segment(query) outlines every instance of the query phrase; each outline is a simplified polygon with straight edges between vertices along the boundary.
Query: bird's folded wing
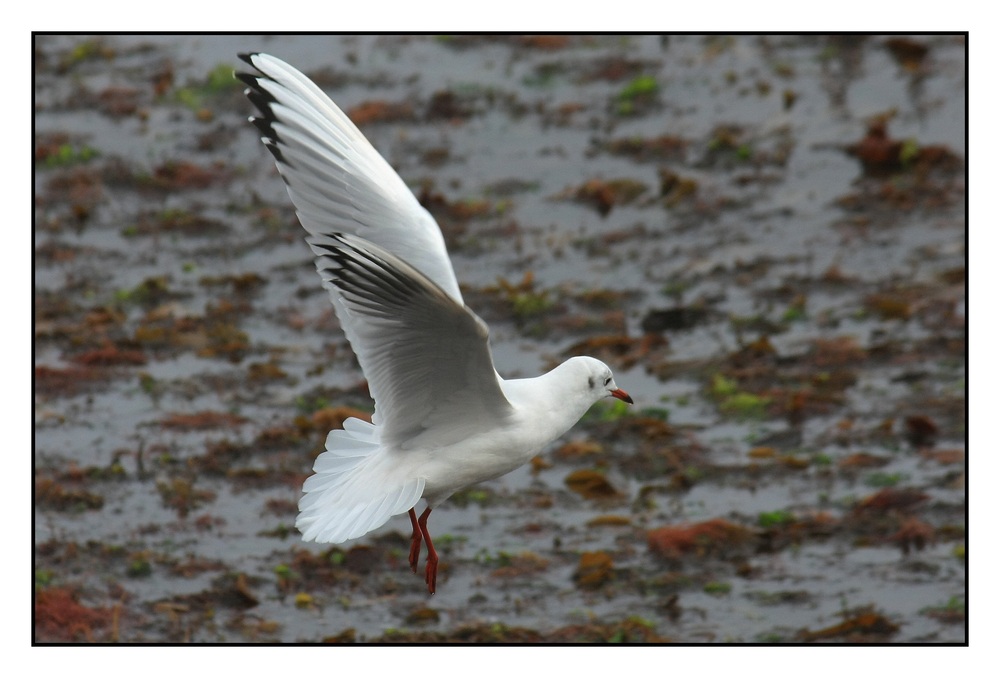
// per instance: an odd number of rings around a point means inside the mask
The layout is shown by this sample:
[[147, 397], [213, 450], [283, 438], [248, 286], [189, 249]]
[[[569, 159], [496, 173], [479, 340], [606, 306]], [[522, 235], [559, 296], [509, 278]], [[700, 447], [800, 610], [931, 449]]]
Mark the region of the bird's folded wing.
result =
[[317, 258], [315, 263], [325, 285], [338, 301], [337, 310], [374, 395], [382, 441], [402, 450], [414, 444], [431, 444], [437, 448], [466, 439], [469, 435], [500, 425], [513, 409], [501, 389], [493, 364], [485, 323], [416, 269], [379, 246], [348, 234], [332, 234], [307, 238]]
[[319, 236], [342, 232], [358, 235], [407, 261], [460, 304], [462, 298], [440, 229], [432, 217], [420, 204], [404, 182], [343, 112], [310, 80], [300, 72], [277, 58], [264, 54], [240, 54], [242, 59], [258, 70], [260, 74], [236, 73], [237, 77], [249, 86], [247, 95], [260, 112], [252, 121], [262, 133], [264, 143], [274, 156], [301, 223], [309, 233]]

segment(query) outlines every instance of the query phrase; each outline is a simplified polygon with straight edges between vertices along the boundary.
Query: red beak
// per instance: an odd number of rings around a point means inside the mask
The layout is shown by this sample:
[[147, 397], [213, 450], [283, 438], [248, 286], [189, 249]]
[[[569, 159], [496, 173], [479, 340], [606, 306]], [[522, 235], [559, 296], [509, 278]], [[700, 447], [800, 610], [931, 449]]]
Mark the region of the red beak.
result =
[[634, 404], [632, 399], [628, 393], [618, 387], [617, 389], [611, 391], [610, 395], [625, 402], [629, 404]]

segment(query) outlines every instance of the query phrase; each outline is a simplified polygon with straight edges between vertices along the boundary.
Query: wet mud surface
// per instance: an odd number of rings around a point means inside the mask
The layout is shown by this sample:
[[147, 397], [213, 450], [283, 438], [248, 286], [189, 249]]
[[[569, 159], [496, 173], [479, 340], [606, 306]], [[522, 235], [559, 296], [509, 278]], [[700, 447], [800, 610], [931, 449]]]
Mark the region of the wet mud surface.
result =
[[[376, 37], [38, 37], [35, 43], [34, 420], [35, 641], [41, 642], [965, 642], [966, 391], [965, 44], [953, 37]], [[403, 515], [361, 540], [338, 546], [302, 544], [293, 528], [299, 489], [330, 428], [370, 407], [366, 385], [321, 288], [282, 183], [247, 117], [252, 109], [232, 75], [238, 51], [269, 51], [307, 72], [349, 113], [441, 223], [467, 303], [490, 324], [498, 369], [505, 376], [532, 376], [577, 353], [607, 360], [637, 405], [599, 403], [577, 427], [523, 469], [460, 494], [433, 513], [432, 528], [442, 560], [436, 596], [407, 567], [409, 523]]]

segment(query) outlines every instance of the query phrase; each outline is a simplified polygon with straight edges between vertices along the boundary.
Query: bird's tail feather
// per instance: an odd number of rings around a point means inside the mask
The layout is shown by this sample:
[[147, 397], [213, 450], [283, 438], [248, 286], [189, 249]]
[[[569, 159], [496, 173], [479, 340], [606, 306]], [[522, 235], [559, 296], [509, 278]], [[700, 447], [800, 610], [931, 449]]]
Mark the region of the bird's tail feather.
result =
[[354, 418], [345, 420], [343, 430], [334, 430], [329, 433], [326, 443], [326, 451], [318, 456], [313, 466], [314, 474], [305, 481], [296, 526], [303, 533], [303, 540], [331, 543], [338, 543], [361, 536], [385, 523], [393, 516], [407, 511], [418, 501], [424, 490], [424, 478], [393, 479], [380, 445], [377, 426]]

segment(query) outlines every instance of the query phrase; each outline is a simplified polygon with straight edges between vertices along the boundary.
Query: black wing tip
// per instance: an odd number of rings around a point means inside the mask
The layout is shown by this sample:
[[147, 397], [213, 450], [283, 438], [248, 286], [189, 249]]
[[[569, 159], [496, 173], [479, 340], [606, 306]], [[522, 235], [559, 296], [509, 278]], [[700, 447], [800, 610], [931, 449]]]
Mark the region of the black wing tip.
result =
[[252, 66], [256, 67], [253, 63], [253, 57], [258, 56], [261, 52], [241, 52], [237, 53], [237, 57], [241, 60], [251, 65]]
[[270, 120], [275, 120], [274, 115], [271, 109], [271, 105], [277, 101], [271, 94], [260, 88], [256, 81], [246, 93], [249, 100]]
[[259, 91], [259, 80], [262, 76], [255, 74], [238, 71], [234, 73], [234, 77], [247, 85], [255, 91]]
[[[285, 165], [289, 167], [294, 167], [284, 156], [279, 146], [277, 146], [271, 139], [265, 139], [264, 144], [265, 148], [269, 151], [278, 163]], [[285, 183], [288, 183], [283, 174], [281, 176]]]
[[[258, 110], [261, 115], [249, 116], [249, 121], [260, 131], [266, 148], [270, 151], [277, 161], [290, 167], [294, 165], [282, 154], [279, 146], [281, 140], [273, 124], [278, 121], [271, 106], [278, 100], [261, 85], [261, 80], [269, 80], [268, 76], [242, 72], [236, 72], [234, 76], [248, 86], [244, 93], [249, 100]], [[243, 60], [249, 61], [254, 54], [245, 55], [241, 54], [240, 58], [249, 57]]]
[[[243, 71], [234, 72], [234, 77], [247, 85], [246, 95], [257, 108], [267, 116], [274, 118], [270, 110], [270, 105], [276, 101], [275, 97], [262, 86], [261, 80], [271, 80], [271, 78], [258, 69], [258, 73], [251, 73]], [[255, 68], [257, 67], [251, 59], [259, 53], [242, 53], [237, 56]]]
[[277, 136], [273, 127], [274, 118], [266, 116], [266, 111], [264, 117], [251, 116], [248, 120], [258, 128], [258, 129], [266, 139], [276, 140]]

